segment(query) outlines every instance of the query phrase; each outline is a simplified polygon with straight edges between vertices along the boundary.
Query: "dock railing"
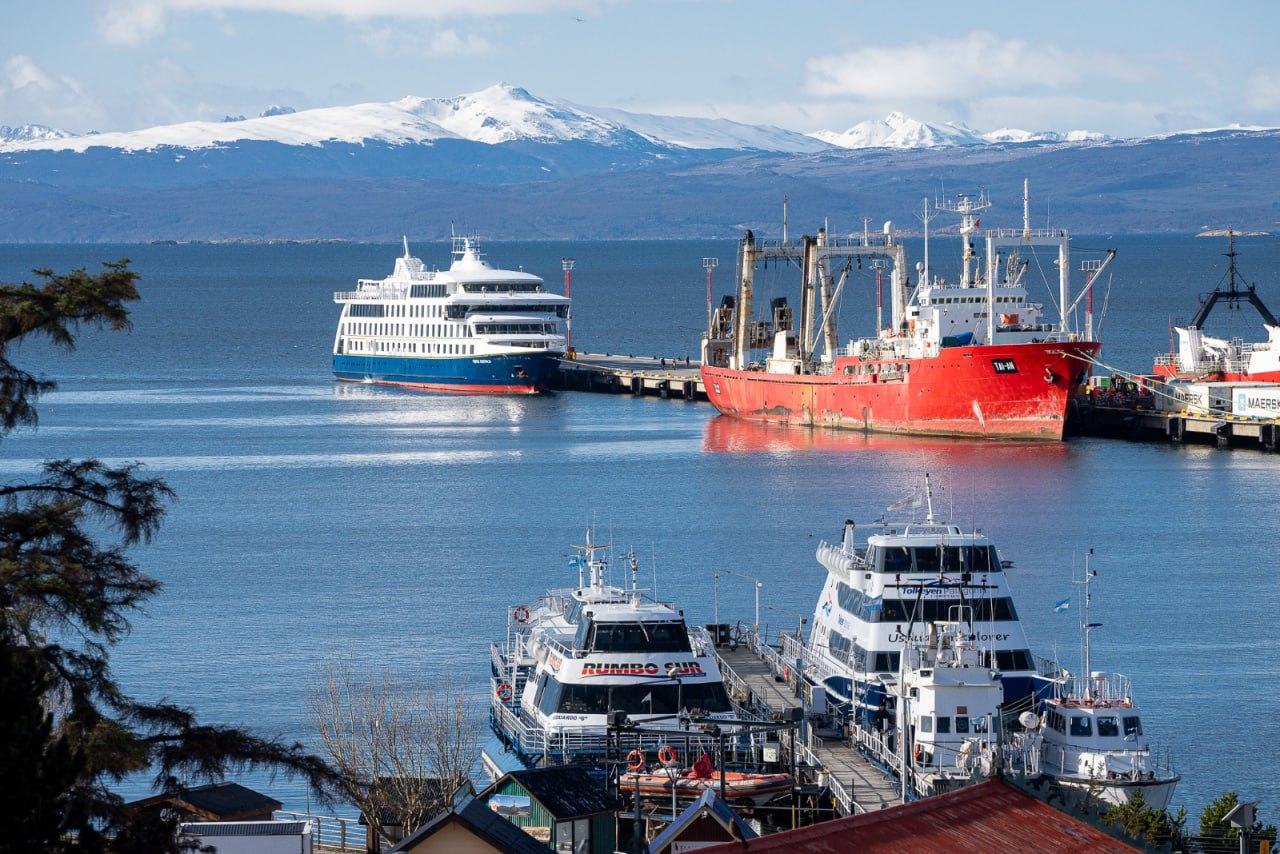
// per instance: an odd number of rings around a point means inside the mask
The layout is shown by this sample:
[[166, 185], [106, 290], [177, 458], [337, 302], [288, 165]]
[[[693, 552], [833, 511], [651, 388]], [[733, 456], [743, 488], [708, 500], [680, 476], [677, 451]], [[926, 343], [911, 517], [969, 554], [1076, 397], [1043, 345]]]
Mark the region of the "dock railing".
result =
[[273, 813], [273, 818], [308, 822], [312, 827], [312, 842], [317, 850], [329, 850], [362, 852], [366, 850], [366, 827], [359, 824], [359, 818], [329, 816], [278, 810]]

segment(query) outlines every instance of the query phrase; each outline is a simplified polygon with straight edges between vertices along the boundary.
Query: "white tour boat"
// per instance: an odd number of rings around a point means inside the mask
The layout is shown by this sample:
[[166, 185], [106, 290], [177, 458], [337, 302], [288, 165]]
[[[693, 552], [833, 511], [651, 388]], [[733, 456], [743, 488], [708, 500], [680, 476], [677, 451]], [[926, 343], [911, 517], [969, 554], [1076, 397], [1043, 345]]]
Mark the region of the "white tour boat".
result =
[[718, 745], [712, 727], [731, 729], [733, 722], [742, 720], [723, 683], [709, 631], [687, 625], [681, 612], [637, 586], [634, 554], [630, 555], [631, 584], [624, 588], [608, 582], [607, 547], [591, 543], [590, 531], [571, 561], [580, 575], [576, 588], [552, 591], [534, 602], [509, 609], [507, 638], [491, 645], [491, 726], [501, 744], [486, 746], [481, 759], [490, 773], [506, 767], [511, 754], [525, 767], [573, 763], [602, 766], [613, 748], [608, 736], [622, 724], [628, 728], [627, 745], [652, 759], [670, 736], [643, 733], [644, 725], [687, 731], [678, 744], [688, 764], [704, 752], [716, 752]]
[[1141, 711], [1134, 701], [1130, 681], [1121, 674], [1091, 671], [1090, 634], [1101, 625], [1089, 622], [1090, 583], [1097, 574], [1086, 563], [1082, 622], [1084, 674], [1060, 681], [1057, 692], [1045, 701], [1039, 723], [1043, 741], [1041, 767], [1044, 774], [1060, 785], [1094, 793], [1103, 801], [1118, 806], [1141, 792], [1144, 804], [1158, 810], [1166, 810], [1180, 776], [1173, 771], [1168, 755], [1158, 755], [1144, 733]]
[[934, 516], [932, 486], [926, 474], [923, 490], [890, 510], [924, 510], [924, 519], [901, 522], [880, 521], [863, 545], [855, 541], [855, 522], [847, 521], [839, 544], [820, 543], [816, 557], [828, 574], [818, 600], [805, 656], [805, 678], [824, 691], [826, 705], [868, 733], [888, 734], [893, 730], [892, 698], [897, 692], [902, 650], [911, 642], [928, 639], [918, 633], [932, 623], [954, 622], [961, 606], [972, 624], [974, 648], [983, 666], [999, 673], [1004, 714], [1011, 719], [1036, 707], [1038, 698], [1050, 693], [1051, 683], [1032, 656], [1008, 586], [1005, 563], [990, 540], [979, 529], [967, 530]]

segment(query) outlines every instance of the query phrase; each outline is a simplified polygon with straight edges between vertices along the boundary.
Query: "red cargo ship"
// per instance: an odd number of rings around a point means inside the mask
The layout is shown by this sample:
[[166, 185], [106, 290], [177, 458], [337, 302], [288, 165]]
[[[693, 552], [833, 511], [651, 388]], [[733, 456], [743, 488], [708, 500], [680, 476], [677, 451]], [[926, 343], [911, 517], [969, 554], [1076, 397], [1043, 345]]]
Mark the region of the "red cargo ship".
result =
[[[930, 276], [926, 233], [925, 263], [918, 265], [919, 283], [910, 294], [906, 250], [887, 223], [883, 235], [831, 239], [823, 231], [796, 244], [757, 242], [749, 231], [743, 240], [737, 296], [726, 299], [712, 317], [703, 344], [703, 381], [710, 401], [724, 415], [761, 421], [907, 434], [1059, 440], [1063, 435], [1069, 401], [1089, 375], [1101, 346], [1092, 337], [1092, 284], [1116, 254], [1112, 249], [1082, 265], [1089, 279], [1079, 295], [1070, 293], [1069, 237], [1064, 230], [1031, 230], [1024, 196], [1024, 228], [985, 232], [986, 256], [979, 265], [972, 240], [982, 211], [991, 206], [985, 195], [935, 207], [959, 215], [964, 250], [960, 280], [952, 283]], [[878, 335], [837, 347], [834, 307], [855, 260], [860, 268], [866, 258], [876, 273], [879, 294], [885, 269], [890, 273], [891, 317], [886, 327], [877, 316]], [[769, 260], [796, 262], [803, 273], [798, 324], [784, 298], [772, 300], [769, 320], [751, 321], [755, 266]], [[1059, 322], [1041, 321], [1043, 305], [1030, 301], [1024, 278], [1034, 263], [1037, 269], [1057, 266]], [[1085, 328], [1078, 332], [1069, 323], [1084, 301]], [[1056, 248], [1052, 261], [1036, 258], [1036, 248]], [[763, 362], [753, 361], [753, 350], [768, 349]]]

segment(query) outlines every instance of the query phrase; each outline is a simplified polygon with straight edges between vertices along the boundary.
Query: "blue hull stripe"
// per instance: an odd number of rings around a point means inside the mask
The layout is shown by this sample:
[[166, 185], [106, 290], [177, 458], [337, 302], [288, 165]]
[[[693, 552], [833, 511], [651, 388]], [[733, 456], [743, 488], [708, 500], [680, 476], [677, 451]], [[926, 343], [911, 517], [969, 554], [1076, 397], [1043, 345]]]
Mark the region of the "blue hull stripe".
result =
[[474, 387], [477, 391], [487, 386], [517, 386], [535, 388], [546, 388], [548, 375], [558, 354], [530, 354], [441, 358], [422, 358], [333, 355], [333, 373], [337, 380], [444, 387]]

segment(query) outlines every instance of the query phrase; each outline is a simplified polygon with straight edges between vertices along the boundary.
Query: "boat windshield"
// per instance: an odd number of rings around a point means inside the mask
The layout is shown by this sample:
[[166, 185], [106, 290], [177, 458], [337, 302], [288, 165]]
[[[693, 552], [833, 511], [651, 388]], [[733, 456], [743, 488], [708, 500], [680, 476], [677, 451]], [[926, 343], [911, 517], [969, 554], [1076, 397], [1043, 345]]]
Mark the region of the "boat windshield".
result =
[[903, 546], [877, 547], [867, 560], [879, 571], [887, 573], [938, 572], [956, 573], [965, 571], [976, 573], [1001, 572], [1001, 565], [993, 545], [973, 546], [947, 546], [907, 547]]
[[606, 653], [637, 652], [655, 653], [678, 652], [691, 652], [691, 646], [686, 627], [681, 621], [654, 622], [598, 622], [589, 619], [580, 625], [575, 645], [578, 649]]
[[689, 710], [698, 709], [710, 713], [728, 712], [732, 709], [726, 690], [721, 682], [707, 683], [674, 684], [667, 682], [661, 684], [645, 683], [622, 685], [567, 684], [550, 681], [540, 699], [539, 708], [545, 714], [565, 713], [574, 714], [606, 714], [611, 710], [624, 712], [630, 715], [676, 714], [683, 708]]

